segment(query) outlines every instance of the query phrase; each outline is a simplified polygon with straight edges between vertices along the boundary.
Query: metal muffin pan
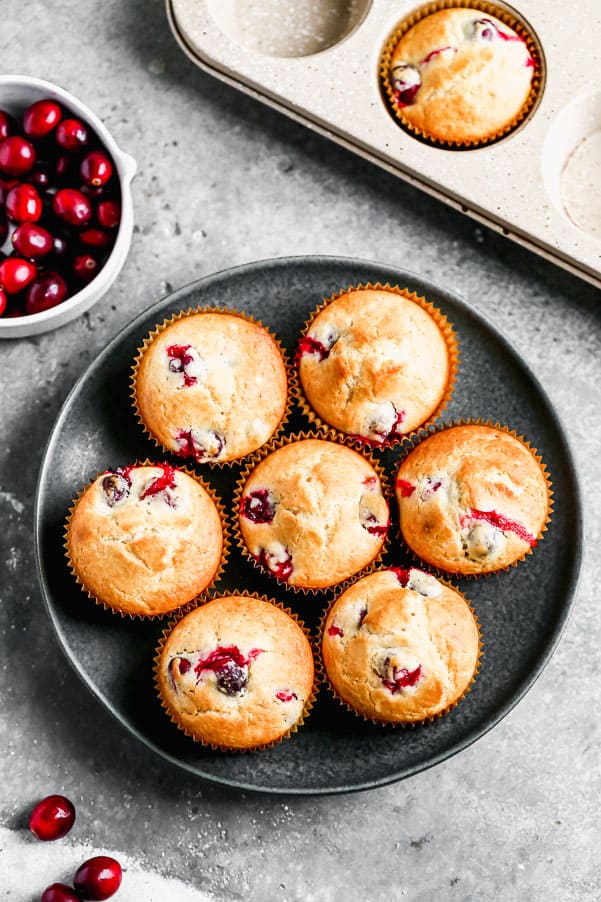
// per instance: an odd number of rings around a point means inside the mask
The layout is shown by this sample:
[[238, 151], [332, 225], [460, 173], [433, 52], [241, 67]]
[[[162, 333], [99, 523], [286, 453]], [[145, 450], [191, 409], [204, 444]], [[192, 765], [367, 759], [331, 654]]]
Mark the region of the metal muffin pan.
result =
[[526, 24], [542, 48], [544, 86], [538, 106], [517, 131], [487, 147], [462, 151], [431, 147], [406, 133], [391, 116], [381, 92], [378, 73], [380, 56], [387, 38], [399, 21], [424, 4], [403, 0], [313, 0], [297, 4], [289, 0], [166, 0], [168, 19], [176, 40], [195, 64], [224, 81], [293, 118], [593, 284], [601, 286], [601, 92], [598, 44], [601, 14], [598, 0], [582, 0], [575, 15], [566, 15], [564, 0], [522, 0], [514, 7], [496, 2]]

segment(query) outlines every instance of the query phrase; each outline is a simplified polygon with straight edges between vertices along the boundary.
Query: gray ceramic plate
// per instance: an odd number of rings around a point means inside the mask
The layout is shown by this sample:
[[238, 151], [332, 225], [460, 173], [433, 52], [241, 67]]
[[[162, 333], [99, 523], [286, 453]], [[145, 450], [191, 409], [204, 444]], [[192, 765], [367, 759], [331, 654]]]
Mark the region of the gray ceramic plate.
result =
[[[40, 474], [36, 507], [37, 554], [43, 595], [61, 646], [84, 682], [130, 732], [170, 761], [207, 780], [241, 788], [284, 793], [327, 793], [369, 788], [395, 781], [434, 765], [469, 745], [502, 719], [531, 686], [550, 657], [565, 624], [577, 580], [581, 554], [581, 511], [574, 465], [559, 421], [545, 393], [519, 355], [478, 312], [445, 290], [414, 275], [377, 264], [338, 258], [309, 257], [281, 259], [251, 264], [205, 278], [170, 295], [133, 321], [96, 359], [68, 396], [51, 434]], [[147, 457], [157, 459], [157, 450], [144, 436], [133, 415], [129, 397], [130, 368], [137, 347], [157, 322], [188, 306], [216, 304], [247, 311], [262, 319], [292, 352], [306, 318], [322, 298], [345, 286], [370, 281], [390, 282], [414, 289], [439, 305], [455, 325], [461, 342], [462, 362], [457, 388], [445, 418], [478, 417], [505, 422], [536, 445], [548, 466], [554, 484], [555, 510], [551, 527], [533, 555], [511, 571], [478, 581], [460, 581], [460, 586], [473, 603], [481, 624], [485, 647], [480, 674], [471, 692], [452, 713], [434, 723], [407, 730], [370, 726], [339, 707], [324, 690], [306, 725], [295, 736], [272, 749], [242, 756], [207, 751], [181, 734], [165, 716], [153, 692], [152, 663], [161, 624], [126, 620], [103, 611], [80, 592], [68, 572], [62, 547], [64, 519], [74, 494], [100, 470]], [[220, 589], [243, 587], [281, 598], [311, 624], [318, 623], [321, 602], [298, 597], [258, 572], [235, 551]], [[231, 473], [209, 471], [207, 475], [231, 508]], [[403, 551], [398, 547], [387, 554], [389, 563], [403, 563]], [[291, 420], [293, 429], [308, 427], [300, 412]], [[384, 463], [393, 467], [396, 455], [388, 451]]]

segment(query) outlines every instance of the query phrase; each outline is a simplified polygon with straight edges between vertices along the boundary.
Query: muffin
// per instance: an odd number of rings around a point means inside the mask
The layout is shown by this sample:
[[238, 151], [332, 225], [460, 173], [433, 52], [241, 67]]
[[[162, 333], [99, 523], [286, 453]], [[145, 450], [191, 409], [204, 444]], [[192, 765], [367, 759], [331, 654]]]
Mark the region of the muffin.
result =
[[435, 141], [459, 145], [492, 141], [517, 124], [530, 106], [536, 63], [524, 38], [501, 20], [476, 8], [447, 8], [424, 16], [402, 33], [385, 56], [385, 84], [395, 115], [418, 134]]
[[322, 638], [322, 653], [325, 672], [335, 694], [352, 709], [367, 718], [388, 723], [414, 723], [433, 717], [449, 710], [466, 692], [475, 674], [479, 657], [479, 633], [476, 621], [468, 604], [460, 593], [432, 576], [415, 569], [406, 570], [395, 568], [372, 573], [358, 580], [335, 601], [326, 617]]
[[204, 485], [187, 473], [164, 464], [123, 467], [98, 476], [76, 501], [67, 524], [66, 546], [68, 559], [78, 581], [90, 595], [107, 607], [125, 614], [145, 617], [165, 614], [183, 606], [205, 590], [215, 578], [223, 557], [224, 541], [220, 511]]
[[331, 586], [352, 576], [377, 558], [383, 547], [389, 524], [389, 511], [376, 470], [368, 460], [350, 448], [320, 439], [291, 440], [268, 455], [251, 470], [250, 475], [244, 474], [238, 492], [240, 498], [239, 527], [244, 549], [270, 574], [296, 588], [319, 589]]
[[313, 318], [299, 346], [298, 363], [301, 385], [308, 403], [321, 420], [343, 433], [378, 446], [399, 440], [441, 411], [450, 395], [456, 366], [456, 344], [452, 330], [445, 318], [430, 304], [406, 290], [378, 286], [373, 288], [350, 289], [326, 304]]
[[536, 545], [545, 527], [550, 512], [550, 496], [546, 474], [535, 452], [510, 432], [489, 425], [467, 424], [444, 429], [431, 435], [417, 445], [401, 464], [396, 482], [396, 490], [402, 537], [415, 554], [440, 570], [464, 575], [487, 573], [505, 568], [522, 558]]
[[301, 723], [312, 702], [314, 670], [311, 646], [300, 624], [276, 604], [254, 596], [228, 595], [216, 598], [185, 615], [163, 639], [156, 665], [157, 688], [163, 705], [173, 721], [190, 736], [212, 746], [229, 749], [249, 749], [263, 747], [284, 738]]
[[238, 459], [260, 448], [277, 429], [285, 416], [288, 395], [286, 366], [277, 343], [265, 328], [235, 313], [204, 311], [182, 315], [150, 335], [137, 358], [134, 374], [134, 397], [140, 420], [153, 438], [167, 450], [200, 463], [222, 463]]

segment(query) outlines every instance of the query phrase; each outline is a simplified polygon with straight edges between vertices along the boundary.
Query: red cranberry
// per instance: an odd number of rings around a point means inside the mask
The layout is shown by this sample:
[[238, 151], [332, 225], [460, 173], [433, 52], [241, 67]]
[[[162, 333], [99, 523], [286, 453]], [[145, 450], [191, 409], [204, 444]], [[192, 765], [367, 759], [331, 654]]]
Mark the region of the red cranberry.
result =
[[72, 174], [73, 166], [72, 160], [68, 155], [62, 154], [57, 159], [54, 168], [54, 172], [57, 183], [62, 184], [66, 182]]
[[8, 294], [15, 294], [27, 287], [33, 280], [37, 273], [37, 269], [35, 265], [27, 260], [16, 257], [10, 257], [3, 260], [0, 264], [0, 287], [4, 289]]
[[329, 355], [330, 350], [337, 338], [332, 334], [332, 341], [324, 343], [310, 336], [305, 336], [300, 339], [297, 354], [297, 360], [303, 356], [313, 354], [317, 355], [320, 361], [326, 359]]
[[74, 880], [75, 889], [87, 900], [105, 900], [112, 896], [119, 888], [122, 878], [122, 872], [120, 864], [114, 859], [106, 856], [98, 856], [90, 859], [80, 866], [75, 875]]
[[33, 222], [37, 221], [40, 217], [42, 213], [42, 202], [36, 189], [34, 186], [26, 183], [21, 183], [12, 188], [8, 193], [6, 200], [6, 211], [9, 218], [15, 223]]
[[8, 299], [6, 293], [0, 288], [0, 316], [2, 316], [6, 310], [7, 304]]
[[6, 217], [0, 209], [0, 245], [4, 244], [8, 235], [8, 223]]
[[97, 213], [98, 223], [104, 228], [114, 228], [118, 226], [121, 218], [121, 208], [119, 203], [114, 201], [103, 201], [98, 204]]
[[222, 434], [212, 430], [207, 430], [205, 434], [204, 442], [195, 434], [190, 430], [179, 429], [175, 435], [175, 439], [178, 445], [178, 449], [174, 452], [180, 456], [190, 456], [196, 459], [197, 463], [203, 463], [209, 460], [214, 460], [219, 458], [226, 444], [226, 439]]
[[258, 562], [278, 579], [287, 582], [292, 574], [294, 569], [292, 558], [288, 550], [285, 549], [280, 553], [273, 552], [263, 548], [257, 558]]
[[50, 271], [46, 271], [39, 274], [36, 279], [32, 282], [27, 291], [25, 303], [25, 310], [26, 314], [34, 314], [51, 308], [62, 302], [67, 297], [67, 286], [64, 280], [58, 273]]
[[70, 188], [63, 188], [55, 193], [52, 203], [52, 209], [57, 216], [71, 225], [78, 226], [85, 226], [91, 218], [92, 210], [89, 200], [80, 191]]
[[275, 500], [271, 492], [267, 489], [260, 489], [252, 492], [248, 495], [243, 497], [241, 508], [241, 514], [252, 522], [257, 523], [271, 523], [275, 516]]
[[65, 884], [60, 883], [55, 883], [45, 889], [41, 897], [41, 902], [81, 902], [81, 896], [75, 892], [72, 888]]
[[0, 142], [0, 170], [4, 173], [15, 177], [24, 175], [32, 169], [36, 158], [36, 154], [32, 145], [25, 139], [17, 134], [6, 138]]
[[5, 205], [7, 196], [11, 189], [15, 186], [19, 184], [18, 180], [14, 179], [8, 179], [0, 178], [0, 206]]
[[40, 258], [51, 252], [53, 248], [53, 237], [46, 229], [32, 222], [25, 222], [17, 227], [12, 235], [12, 243], [16, 251], [25, 258]]
[[50, 795], [39, 802], [35, 807], [30, 815], [29, 826], [32, 833], [40, 840], [49, 841], [58, 839], [66, 835], [72, 827], [75, 820], [75, 809], [72, 803], [62, 795]]
[[84, 282], [89, 282], [96, 276], [100, 268], [100, 265], [97, 259], [88, 253], [88, 254], [77, 255], [74, 259], [73, 264], [73, 271], [77, 278]]
[[110, 234], [100, 229], [91, 228], [83, 231], [79, 234], [79, 239], [84, 245], [97, 248], [105, 248], [111, 243], [112, 239]]
[[14, 119], [10, 114], [3, 110], [0, 110], [0, 140], [4, 139], [16, 131], [16, 124]]
[[112, 174], [113, 170], [112, 164], [106, 155], [99, 151], [92, 151], [83, 158], [80, 168], [80, 173], [81, 177], [85, 183], [94, 187], [99, 187], [105, 185], [109, 180]]
[[88, 141], [88, 133], [86, 128], [82, 122], [73, 118], [69, 118], [61, 121], [56, 129], [56, 138], [57, 142], [61, 148], [70, 152], [75, 152], [83, 150], [86, 146]]
[[50, 172], [48, 166], [44, 164], [40, 166], [39, 163], [29, 175], [29, 180], [35, 187], [44, 191], [50, 187], [51, 183]]
[[42, 138], [48, 135], [57, 125], [60, 121], [62, 114], [60, 106], [56, 102], [46, 99], [35, 102], [27, 109], [23, 115], [23, 129], [26, 135], [31, 138], [36, 139]]
[[105, 495], [106, 504], [110, 507], [114, 507], [128, 496], [132, 485], [129, 470], [122, 468], [118, 468], [113, 471], [109, 471], [102, 481], [102, 489]]

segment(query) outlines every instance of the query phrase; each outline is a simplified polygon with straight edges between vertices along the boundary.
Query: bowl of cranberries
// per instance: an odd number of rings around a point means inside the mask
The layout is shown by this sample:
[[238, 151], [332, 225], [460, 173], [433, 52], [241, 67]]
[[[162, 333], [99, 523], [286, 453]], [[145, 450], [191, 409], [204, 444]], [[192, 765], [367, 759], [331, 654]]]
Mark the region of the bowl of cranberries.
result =
[[84, 313], [107, 292], [123, 266], [130, 246], [133, 228], [133, 212], [130, 184], [137, 167], [132, 157], [122, 152], [101, 120], [73, 95], [52, 83], [27, 76], [0, 76], [0, 339], [38, 334], [57, 327]]

